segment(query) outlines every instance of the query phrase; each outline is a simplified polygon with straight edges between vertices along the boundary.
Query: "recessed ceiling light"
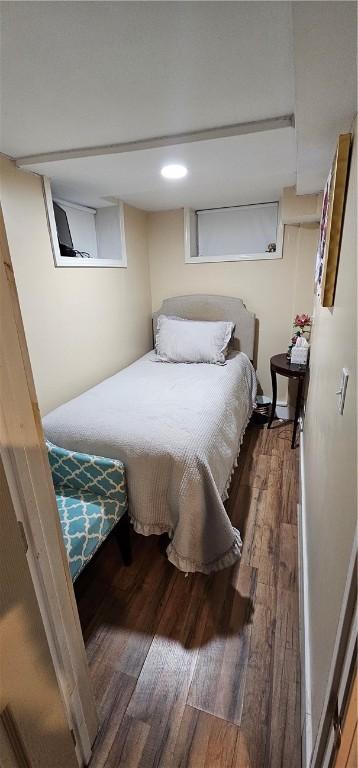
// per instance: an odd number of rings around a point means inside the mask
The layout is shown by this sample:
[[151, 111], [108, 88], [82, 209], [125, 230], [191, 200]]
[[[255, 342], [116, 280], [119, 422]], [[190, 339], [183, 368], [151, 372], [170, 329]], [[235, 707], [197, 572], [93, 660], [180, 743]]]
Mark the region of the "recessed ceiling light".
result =
[[180, 179], [186, 176], [188, 172], [187, 168], [185, 166], [178, 164], [171, 164], [164, 166], [161, 170], [161, 174], [164, 178], [169, 179]]

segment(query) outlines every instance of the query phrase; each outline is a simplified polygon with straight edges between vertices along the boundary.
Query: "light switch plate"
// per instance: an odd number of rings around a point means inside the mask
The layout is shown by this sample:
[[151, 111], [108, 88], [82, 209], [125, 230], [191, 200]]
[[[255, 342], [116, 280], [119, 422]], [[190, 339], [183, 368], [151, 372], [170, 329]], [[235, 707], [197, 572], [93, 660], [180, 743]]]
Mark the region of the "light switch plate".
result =
[[338, 409], [340, 414], [342, 415], [344, 410], [345, 400], [347, 387], [349, 376], [349, 371], [347, 368], [343, 368], [342, 371], [340, 386], [336, 393], [338, 397]]

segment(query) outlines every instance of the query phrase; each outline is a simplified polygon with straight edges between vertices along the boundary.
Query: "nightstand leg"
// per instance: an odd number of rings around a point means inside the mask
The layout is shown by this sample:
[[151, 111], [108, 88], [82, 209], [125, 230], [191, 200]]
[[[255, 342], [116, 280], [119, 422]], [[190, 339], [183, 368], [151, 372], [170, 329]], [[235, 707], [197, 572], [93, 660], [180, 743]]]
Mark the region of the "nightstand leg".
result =
[[296, 442], [296, 436], [299, 416], [300, 416], [301, 405], [303, 385], [303, 378], [299, 377], [297, 393], [295, 409], [294, 423], [293, 430], [291, 446], [292, 449], [295, 448]]
[[115, 534], [119, 548], [123, 563], [126, 566], [130, 566], [132, 563], [131, 532], [131, 528], [129, 520], [128, 512], [126, 512], [118, 522], [114, 529]]
[[272, 391], [272, 402], [270, 419], [268, 423], [268, 428], [270, 428], [273, 421], [275, 417], [276, 406], [277, 396], [277, 382], [276, 371], [275, 371], [271, 368]]

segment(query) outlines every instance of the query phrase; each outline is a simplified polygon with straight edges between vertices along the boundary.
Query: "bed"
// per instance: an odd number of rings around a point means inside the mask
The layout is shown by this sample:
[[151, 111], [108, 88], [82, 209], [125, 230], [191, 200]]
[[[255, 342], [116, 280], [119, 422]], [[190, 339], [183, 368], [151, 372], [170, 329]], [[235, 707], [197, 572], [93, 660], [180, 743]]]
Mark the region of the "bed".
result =
[[256, 377], [251, 361], [253, 355], [255, 319], [240, 299], [216, 296], [184, 296], [165, 300], [159, 312], [153, 316], [154, 332], [159, 314], [199, 320], [232, 320], [235, 324], [234, 340], [225, 365], [170, 363], [157, 362], [154, 350], [148, 353], [128, 367], [48, 414], [43, 420], [45, 435], [53, 444], [72, 450], [121, 460], [126, 467], [130, 518], [135, 530], [144, 535], [168, 533], [170, 538], [167, 554], [169, 560], [182, 571], [208, 573], [230, 566], [241, 556], [241, 535], [231, 524], [223, 504], [238, 457], [243, 436], [251, 415], [256, 393]]

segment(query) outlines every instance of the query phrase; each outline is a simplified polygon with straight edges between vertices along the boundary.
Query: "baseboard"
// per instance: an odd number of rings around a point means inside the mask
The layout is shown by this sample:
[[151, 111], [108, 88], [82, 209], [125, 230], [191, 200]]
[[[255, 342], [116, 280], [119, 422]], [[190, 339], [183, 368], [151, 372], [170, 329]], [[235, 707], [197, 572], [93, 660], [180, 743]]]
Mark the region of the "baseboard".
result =
[[299, 488], [298, 521], [299, 575], [299, 601], [300, 635], [301, 679], [301, 727], [302, 749], [302, 768], [309, 768], [313, 749], [312, 735], [311, 678], [310, 634], [309, 593], [309, 584], [307, 550], [307, 530], [306, 525], [307, 515], [305, 485], [304, 440], [304, 435], [302, 427], [302, 419], [300, 419], [300, 465]]
[[[276, 403], [277, 406], [283, 407], [287, 407], [288, 403], [287, 399], [283, 400], [279, 400], [279, 398]], [[272, 396], [271, 394], [269, 395], [263, 395], [263, 397], [266, 397], [270, 402], [271, 404], [272, 400]]]
[[276, 415], [278, 419], [285, 421], [289, 421], [294, 419], [294, 413], [295, 409], [294, 406], [288, 405], [287, 403], [283, 405], [279, 403], [277, 403], [276, 410]]

